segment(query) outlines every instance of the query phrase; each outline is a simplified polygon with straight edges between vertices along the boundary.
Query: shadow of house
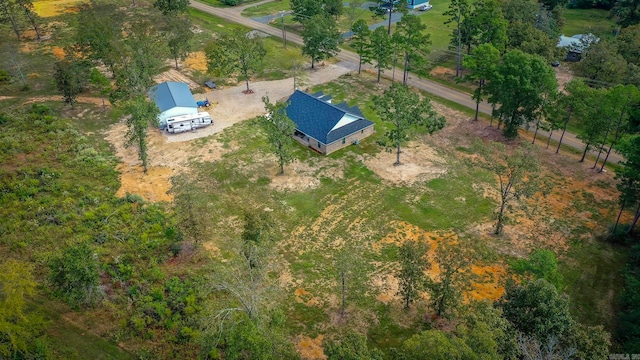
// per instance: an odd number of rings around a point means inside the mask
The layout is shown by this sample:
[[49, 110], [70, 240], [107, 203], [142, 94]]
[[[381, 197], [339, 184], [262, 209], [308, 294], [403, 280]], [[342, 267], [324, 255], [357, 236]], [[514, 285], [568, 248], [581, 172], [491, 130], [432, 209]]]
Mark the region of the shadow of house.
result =
[[364, 138], [374, 133], [374, 123], [366, 119], [357, 106], [350, 107], [346, 102], [335, 105], [331, 103], [331, 96], [320, 92], [313, 95], [297, 90], [288, 99], [289, 104], [286, 110], [287, 116], [297, 125], [294, 137], [297, 141], [323, 154], [329, 154], [352, 144], [357, 144]]

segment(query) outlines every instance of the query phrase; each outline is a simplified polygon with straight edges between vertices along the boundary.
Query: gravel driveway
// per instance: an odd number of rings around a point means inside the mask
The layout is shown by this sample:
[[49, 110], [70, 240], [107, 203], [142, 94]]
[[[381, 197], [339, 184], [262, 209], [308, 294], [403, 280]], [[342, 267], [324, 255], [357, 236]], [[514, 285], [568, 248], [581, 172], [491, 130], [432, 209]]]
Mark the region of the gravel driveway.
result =
[[[194, 94], [196, 101], [207, 98], [213, 106], [206, 110], [210, 113], [213, 120], [213, 125], [193, 131], [177, 134], [164, 133], [168, 142], [181, 142], [208, 136], [217, 133], [230, 126], [241, 121], [254, 118], [265, 113], [262, 97], [267, 95], [272, 103], [279, 100], [286, 100], [293, 92], [293, 77], [284, 80], [249, 82], [250, 89], [255, 92], [248, 94], [242, 93], [246, 88], [245, 84], [215, 90], [202, 94]], [[350, 62], [340, 62], [335, 64], [329, 64], [307, 70], [307, 86], [329, 82], [345, 74], [355, 70]]]

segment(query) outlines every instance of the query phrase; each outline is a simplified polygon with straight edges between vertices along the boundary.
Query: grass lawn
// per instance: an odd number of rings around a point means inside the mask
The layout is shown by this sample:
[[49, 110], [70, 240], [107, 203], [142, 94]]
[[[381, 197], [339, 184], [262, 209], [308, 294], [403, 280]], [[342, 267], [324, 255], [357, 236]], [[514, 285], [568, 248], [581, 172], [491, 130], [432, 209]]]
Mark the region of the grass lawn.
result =
[[250, 7], [242, 11], [242, 16], [247, 17], [259, 17], [263, 16], [276, 14], [282, 11], [287, 11], [291, 10], [290, 4], [290, 0], [281, 0], [279, 1], [274, 1], [259, 5]]
[[601, 9], [566, 9], [562, 12], [565, 18], [565, 24], [562, 30], [565, 36], [572, 36], [577, 34], [592, 33], [599, 37], [612, 37], [615, 33], [616, 27], [615, 23], [612, 19], [608, 19], [609, 11]]

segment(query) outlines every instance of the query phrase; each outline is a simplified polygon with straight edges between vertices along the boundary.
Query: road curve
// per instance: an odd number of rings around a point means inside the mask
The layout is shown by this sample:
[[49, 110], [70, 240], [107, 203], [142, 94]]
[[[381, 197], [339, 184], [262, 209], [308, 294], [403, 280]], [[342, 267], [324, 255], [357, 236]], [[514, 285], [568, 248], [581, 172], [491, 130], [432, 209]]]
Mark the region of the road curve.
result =
[[[253, 20], [242, 16], [241, 11], [246, 8], [258, 4], [252, 4], [234, 8], [218, 8], [192, 0], [190, 0], [190, 6], [196, 9], [268, 34], [282, 39], [282, 30]], [[425, 91], [474, 110], [476, 105], [475, 100], [471, 99], [471, 94], [460, 91], [430, 80], [420, 78], [414, 74], [410, 73], [407, 82], [408, 85]], [[571, 147], [580, 151], [584, 149], [584, 144], [572, 133], [566, 132], [563, 139], [563, 145]], [[360, 58], [356, 53], [342, 49], [336, 57], [340, 60], [358, 64]], [[300, 45], [304, 45], [302, 37], [294, 33], [286, 32], [286, 41]], [[491, 115], [491, 106], [484, 101], [480, 103], [479, 111], [485, 114]], [[618, 163], [624, 159], [618, 154], [613, 151], [609, 157], [608, 161]], [[541, 141], [547, 140], [548, 132], [541, 130], [537, 134]], [[556, 130], [552, 135], [552, 139], [559, 141], [561, 132]], [[391, 78], [389, 72], [382, 74], [386, 78]], [[363, 68], [370, 69], [374, 68], [369, 65], [363, 65]], [[402, 74], [402, 69], [398, 69], [395, 73]], [[259, 3], [265, 3], [272, 0], [266, 0]], [[592, 155], [598, 151], [591, 151]]]

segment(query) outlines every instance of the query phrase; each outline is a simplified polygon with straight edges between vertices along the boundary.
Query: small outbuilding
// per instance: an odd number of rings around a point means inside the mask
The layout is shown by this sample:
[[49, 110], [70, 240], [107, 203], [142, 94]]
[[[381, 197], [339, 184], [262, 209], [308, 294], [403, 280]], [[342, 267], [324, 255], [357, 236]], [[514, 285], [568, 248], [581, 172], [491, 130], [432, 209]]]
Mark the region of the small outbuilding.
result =
[[574, 35], [570, 37], [562, 35], [560, 37], [557, 46], [558, 47], [566, 49], [567, 53], [566, 58], [567, 61], [576, 62], [581, 60], [582, 52], [588, 48], [592, 43], [596, 43], [600, 40], [595, 35], [588, 33], [590, 34], [580, 34]]
[[335, 105], [331, 103], [331, 96], [321, 92], [310, 94], [297, 90], [288, 99], [289, 104], [286, 110], [287, 116], [297, 125], [294, 137], [297, 141], [323, 154], [328, 154], [352, 144], [356, 144], [374, 132], [374, 123], [366, 119], [357, 106], [351, 107], [345, 102]]
[[167, 119], [174, 118], [185, 115], [194, 115], [198, 114], [198, 106], [187, 84], [179, 82], [165, 82], [154, 86], [150, 89], [149, 94], [150, 98], [154, 100], [161, 112], [158, 118], [160, 129], [166, 129], [167, 125]]

